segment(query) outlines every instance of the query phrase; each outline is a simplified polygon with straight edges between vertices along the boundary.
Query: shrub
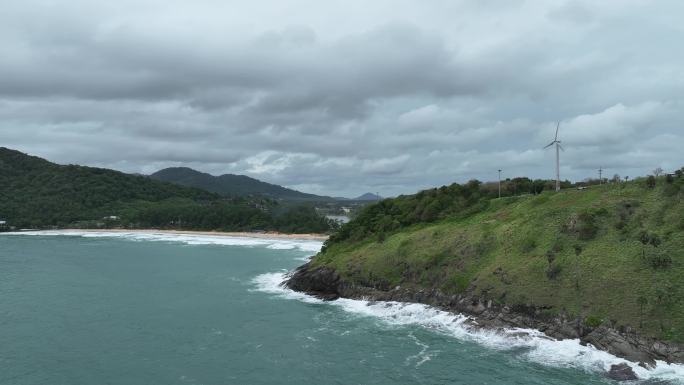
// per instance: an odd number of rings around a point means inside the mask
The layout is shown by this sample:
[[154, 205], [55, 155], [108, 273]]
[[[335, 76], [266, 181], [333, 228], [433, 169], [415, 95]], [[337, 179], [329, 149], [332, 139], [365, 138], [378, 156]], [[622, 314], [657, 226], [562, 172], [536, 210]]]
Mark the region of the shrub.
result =
[[529, 253], [534, 250], [537, 246], [536, 239], [531, 236], [527, 236], [522, 242], [521, 247], [521, 251], [526, 254]]
[[551, 250], [556, 253], [563, 251], [564, 247], [564, 245], [561, 239], [560, 238], [556, 238], [553, 243], [551, 247]]
[[575, 255], [578, 256], [582, 253], [583, 249], [582, 245], [576, 244], [574, 246]]
[[552, 264], [555, 259], [555, 253], [551, 250], [550, 250], [546, 252], [546, 257], [549, 264]]
[[554, 263], [550, 264], [546, 271], [547, 278], [552, 280], [557, 278], [560, 274], [562, 271], [562, 267], [558, 264], [552, 264]]
[[450, 277], [446, 281], [441, 288], [444, 292], [453, 293], [460, 293], [465, 292], [470, 284], [470, 280], [467, 276], [460, 274], [455, 274]]
[[615, 229], [621, 230], [625, 228], [629, 223], [635, 211], [635, 209], [639, 204], [639, 202], [631, 201], [623, 201], [618, 204], [616, 212], [617, 214], [617, 220], [615, 224]]
[[672, 258], [668, 255], [664, 253], [657, 253], [649, 255], [646, 259], [648, 263], [653, 269], [657, 269], [661, 268], [664, 269], [669, 267], [672, 263]]
[[593, 328], [599, 327], [604, 322], [602, 318], [599, 317], [594, 315], [591, 315], [585, 318], [585, 324], [590, 327]]
[[386, 239], [386, 234], [383, 230], [383, 232], [379, 232], [377, 237], [378, 243], [383, 243]]
[[576, 228], [578, 233], [579, 240], [592, 240], [596, 235], [598, 231], [598, 227], [596, 223], [596, 219], [595, 216], [587, 212], [579, 214]]
[[656, 185], [656, 177], [652, 175], [649, 175], [646, 180], [646, 186], [649, 188], [654, 188]]
[[662, 243], [661, 237], [656, 234], [651, 234], [649, 242], [652, 246], [658, 248]]

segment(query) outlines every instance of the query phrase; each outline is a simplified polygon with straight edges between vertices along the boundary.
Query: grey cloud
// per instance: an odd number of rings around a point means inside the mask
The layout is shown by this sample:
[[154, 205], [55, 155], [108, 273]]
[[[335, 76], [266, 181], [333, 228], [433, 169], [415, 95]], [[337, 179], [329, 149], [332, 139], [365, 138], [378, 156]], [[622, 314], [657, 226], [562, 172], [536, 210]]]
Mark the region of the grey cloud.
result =
[[684, 8], [679, 2], [514, 1], [388, 1], [367, 2], [295, 0], [246, 2], [126, 0], [102, 4], [77, 0], [52, 3], [8, 0], [0, 14], [0, 144], [62, 162], [111, 167], [130, 172], [151, 172], [161, 167], [185, 165], [213, 173], [243, 173], [272, 182], [330, 195], [355, 195], [369, 190], [388, 195], [474, 178], [494, 180], [500, 167], [506, 176], [553, 177], [553, 152], [541, 150], [553, 135], [556, 120], [562, 120], [563, 176], [574, 180], [593, 176], [596, 167], [634, 176], [659, 166], [669, 169], [682, 165], [684, 53], [677, 49], [683, 36], [676, 17]]

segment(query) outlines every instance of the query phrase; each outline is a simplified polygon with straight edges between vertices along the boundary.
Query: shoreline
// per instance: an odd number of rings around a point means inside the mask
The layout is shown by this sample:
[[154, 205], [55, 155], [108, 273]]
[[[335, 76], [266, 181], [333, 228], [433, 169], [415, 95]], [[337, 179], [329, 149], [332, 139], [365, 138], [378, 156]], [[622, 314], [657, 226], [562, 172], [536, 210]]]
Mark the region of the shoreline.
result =
[[45, 232], [59, 232], [63, 233], [76, 232], [107, 233], [129, 233], [152, 234], [198, 235], [206, 236], [225, 237], [253, 238], [262, 239], [279, 239], [300, 240], [323, 241], [327, 240], [329, 236], [324, 234], [313, 234], [309, 233], [297, 234], [293, 234], [274, 232], [265, 232], [261, 233], [251, 232], [235, 232], [213, 231], [187, 230], [153, 229], [90, 229], [68, 228], [66, 229], [34, 230], [18, 231], [14, 233]]
[[[531, 305], [510, 307], [497, 305], [488, 300], [466, 293], [458, 295], [446, 295], [435, 290], [421, 290], [397, 287], [393, 289], [383, 290], [372, 287], [358, 285], [344, 281], [334, 270], [324, 267], [311, 267], [310, 262], [297, 268], [288, 275], [282, 285], [294, 291], [304, 293], [326, 301], [331, 301], [341, 298], [372, 301], [390, 301], [406, 303], [419, 303], [452, 313], [464, 315], [470, 318], [467, 326], [477, 329], [499, 331], [509, 328], [535, 329], [550, 339], [558, 341], [567, 340], [579, 340], [581, 345], [591, 345], [598, 350], [606, 352], [647, 369], [653, 369], [657, 361], [680, 365], [684, 364], [684, 346], [641, 335], [634, 330], [618, 330], [611, 325], [592, 327], [577, 319], [561, 314], [554, 316], [544, 316], [544, 309]], [[624, 377], [619, 372], [625, 368], [611, 368], [608, 374], [612, 379], [637, 379], [630, 376]]]

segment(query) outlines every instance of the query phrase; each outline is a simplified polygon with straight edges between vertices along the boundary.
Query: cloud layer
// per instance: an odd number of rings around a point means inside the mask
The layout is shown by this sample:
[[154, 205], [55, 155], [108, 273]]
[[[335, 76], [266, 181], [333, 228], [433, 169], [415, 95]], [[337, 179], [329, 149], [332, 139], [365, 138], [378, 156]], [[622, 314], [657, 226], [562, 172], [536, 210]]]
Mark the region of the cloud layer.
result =
[[500, 167], [507, 176], [553, 177], [553, 152], [541, 150], [552, 138], [556, 119], [561, 121], [563, 176], [575, 180], [594, 176], [600, 166], [610, 174], [639, 175], [659, 166], [667, 170], [684, 165], [684, 72], [683, 29], [677, 17], [684, 11], [682, 2], [633, 0], [603, 2], [510, 0], [420, 2], [400, 0], [358, 1], [162, 1], [8, 0], [0, 12], [0, 144], [64, 163], [76, 163], [147, 173], [166, 166], [185, 165], [216, 174], [240, 173], [314, 193], [352, 196], [370, 190], [387, 196], [472, 178], [494, 180]]

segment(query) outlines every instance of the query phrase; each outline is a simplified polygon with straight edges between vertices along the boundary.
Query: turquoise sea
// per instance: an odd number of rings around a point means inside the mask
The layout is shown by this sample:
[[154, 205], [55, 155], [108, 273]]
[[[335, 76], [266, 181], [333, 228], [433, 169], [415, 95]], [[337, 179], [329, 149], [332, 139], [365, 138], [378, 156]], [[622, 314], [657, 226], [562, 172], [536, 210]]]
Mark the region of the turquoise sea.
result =
[[[328, 304], [279, 287], [285, 272], [301, 264], [321, 246], [314, 241], [264, 240], [191, 235], [72, 233], [49, 232], [32, 235], [0, 234], [0, 385], [82, 385], [289, 384], [297, 385], [318, 384], [506, 384], [610, 384], [603, 374], [604, 369], [622, 360], [573, 341], [552, 342], [539, 335], [525, 336], [515, 330], [508, 334], [472, 333], [462, 326], [463, 318], [421, 305], [340, 300]], [[652, 371], [636, 368], [646, 384], [684, 384], [684, 368], [662, 364]]]

